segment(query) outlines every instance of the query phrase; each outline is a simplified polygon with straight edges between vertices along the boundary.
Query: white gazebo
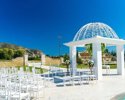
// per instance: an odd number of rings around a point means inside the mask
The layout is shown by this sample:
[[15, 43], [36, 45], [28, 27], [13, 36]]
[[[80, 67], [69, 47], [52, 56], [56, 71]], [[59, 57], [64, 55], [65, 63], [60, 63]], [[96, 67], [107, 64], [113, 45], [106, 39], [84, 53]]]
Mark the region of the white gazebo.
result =
[[102, 58], [101, 43], [103, 43], [109, 46], [116, 46], [117, 54], [117, 74], [122, 75], [123, 77], [124, 73], [124, 48], [125, 40], [121, 39], [119, 39], [119, 38], [113, 29], [107, 25], [103, 23], [95, 22], [97, 23], [91, 23], [87, 24], [80, 29], [75, 36], [73, 40], [74, 41], [72, 41], [64, 44], [70, 48], [70, 61], [71, 65], [70, 63], [71, 72], [74, 76], [75, 75], [77, 71], [76, 56], [76, 48], [79, 47], [84, 47], [86, 43], [87, 44], [92, 44], [93, 50], [93, 57], [92, 57], [94, 61], [95, 70], [96, 74], [98, 80], [101, 80], [102, 78]]

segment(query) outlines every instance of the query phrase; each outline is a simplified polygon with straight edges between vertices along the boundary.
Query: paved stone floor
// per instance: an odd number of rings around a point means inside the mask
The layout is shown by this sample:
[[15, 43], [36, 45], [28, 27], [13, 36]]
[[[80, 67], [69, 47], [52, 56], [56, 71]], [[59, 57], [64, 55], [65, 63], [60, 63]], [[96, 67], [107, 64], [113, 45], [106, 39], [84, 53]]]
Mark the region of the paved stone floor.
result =
[[[91, 82], [89, 85], [85, 85], [71, 86], [60, 87], [56, 87], [55, 84], [50, 83], [50, 86], [49, 87], [45, 89], [45, 93], [44, 98], [41, 99], [44, 100], [112, 100], [110, 99], [117, 95], [121, 93], [125, 92], [125, 77], [122, 77], [118, 75], [116, 75], [116, 70], [111, 70], [111, 75], [103, 75], [103, 79], [100, 81], [95, 82]], [[105, 70], [102, 71], [105, 73]]]

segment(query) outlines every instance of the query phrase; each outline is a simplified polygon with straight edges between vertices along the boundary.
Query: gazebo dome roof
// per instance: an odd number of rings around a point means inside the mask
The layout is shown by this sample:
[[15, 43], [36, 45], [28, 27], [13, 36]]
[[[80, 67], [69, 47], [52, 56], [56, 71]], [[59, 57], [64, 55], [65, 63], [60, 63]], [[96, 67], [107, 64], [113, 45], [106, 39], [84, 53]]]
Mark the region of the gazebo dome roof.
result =
[[112, 38], [119, 39], [119, 38], [113, 29], [109, 26], [103, 23], [97, 22], [93, 23], [89, 23], [80, 28], [80, 29], [76, 34], [73, 40], [74, 41], [82, 40], [90, 38], [97, 36], [105, 37], [108, 38]]

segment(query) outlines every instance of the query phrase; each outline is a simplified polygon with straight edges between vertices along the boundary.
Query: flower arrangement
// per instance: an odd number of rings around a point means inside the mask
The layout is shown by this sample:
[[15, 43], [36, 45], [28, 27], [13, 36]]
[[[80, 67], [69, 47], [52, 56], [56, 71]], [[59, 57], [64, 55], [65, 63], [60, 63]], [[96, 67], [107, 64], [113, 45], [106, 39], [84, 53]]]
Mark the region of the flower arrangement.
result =
[[91, 73], [91, 75], [93, 71], [92, 70], [94, 65], [94, 61], [92, 59], [88, 61], [89, 67]]

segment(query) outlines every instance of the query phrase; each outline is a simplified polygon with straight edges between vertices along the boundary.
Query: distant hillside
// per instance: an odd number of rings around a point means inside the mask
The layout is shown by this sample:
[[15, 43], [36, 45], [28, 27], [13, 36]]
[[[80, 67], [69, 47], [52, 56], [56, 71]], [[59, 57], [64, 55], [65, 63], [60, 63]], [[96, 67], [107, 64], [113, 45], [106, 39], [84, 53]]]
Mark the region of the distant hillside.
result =
[[24, 49], [28, 49], [20, 46], [14, 45], [16, 44], [4, 43], [0, 42], [0, 48], [6, 48], [13, 49], [17, 49], [21, 48]]
[[30, 59], [40, 59], [41, 55], [41, 51], [40, 50], [32, 49], [27, 48], [13, 44], [8, 43], [4, 43], [0, 42], [0, 59], [10, 59], [22, 56], [26, 53], [28, 54]]

